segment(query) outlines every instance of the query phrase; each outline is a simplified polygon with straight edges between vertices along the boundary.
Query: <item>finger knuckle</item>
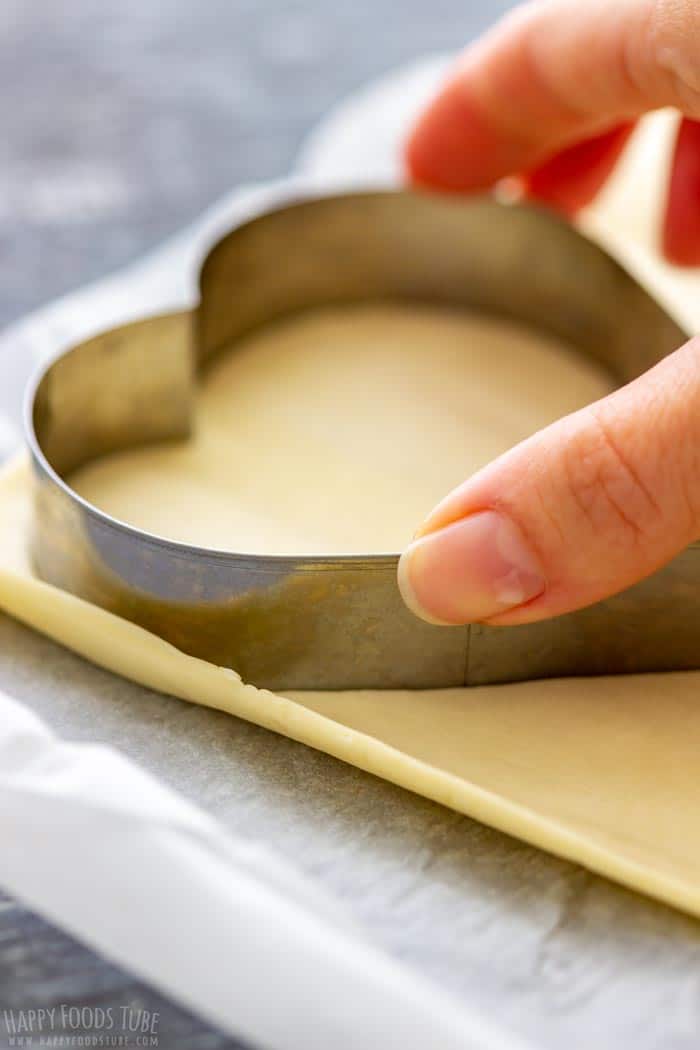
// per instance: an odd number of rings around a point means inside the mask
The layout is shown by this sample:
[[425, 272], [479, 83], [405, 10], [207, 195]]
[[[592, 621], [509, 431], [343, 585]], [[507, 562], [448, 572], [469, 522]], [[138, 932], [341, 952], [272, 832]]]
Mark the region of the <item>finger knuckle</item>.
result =
[[585, 424], [580, 426], [567, 444], [564, 454], [565, 472], [569, 491], [579, 511], [588, 521], [593, 531], [605, 531], [612, 536], [611, 526], [624, 543], [644, 543], [651, 539], [662, 523], [662, 513], [653, 491], [644, 475], [604, 414], [592, 407], [585, 417]]

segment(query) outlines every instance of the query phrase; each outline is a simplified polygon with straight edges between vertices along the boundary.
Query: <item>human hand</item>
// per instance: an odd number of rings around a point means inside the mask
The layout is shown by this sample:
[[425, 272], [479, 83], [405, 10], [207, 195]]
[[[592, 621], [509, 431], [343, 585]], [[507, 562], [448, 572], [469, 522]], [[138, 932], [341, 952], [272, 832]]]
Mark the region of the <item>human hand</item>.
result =
[[[399, 584], [408, 607], [425, 619], [452, 624], [478, 621], [505, 625], [539, 620], [593, 603], [650, 574], [700, 535], [700, 339], [694, 339], [628, 386], [537, 433], [468, 479], [434, 509], [399, 562]], [[407, 145], [407, 167], [415, 183], [463, 193], [491, 188], [503, 177], [517, 174], [524, 193], [571, 215], [592, 199], [610, 174], [637, 118], [649, 110], [671, 105], [683, 113], [675, 144], [662, 237], [663, 251], [670, 260], [685, 265], [700, 264], [700, 5], [693, 0], [541, 0], [517, 9], [467, 51], [454, 73], [420, 119]]]

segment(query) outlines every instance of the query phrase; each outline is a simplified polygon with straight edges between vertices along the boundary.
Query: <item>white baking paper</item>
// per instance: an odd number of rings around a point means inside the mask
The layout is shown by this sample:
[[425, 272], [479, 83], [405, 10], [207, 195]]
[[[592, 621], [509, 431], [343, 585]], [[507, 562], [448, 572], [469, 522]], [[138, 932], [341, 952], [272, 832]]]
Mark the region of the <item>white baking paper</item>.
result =
[[367, 942], [345, 913], [316, 885], [298, 875], [280, 856], [227, 834], [219, 824], [108, 746], [62, 742], [27, 708], [0, 694], [0, 876], [3, 886], [45, 916], [228, 1031], [251, 1040], [254, 1046], [277, 1048], [384, 1047], [504, 1048], [515, 1045]]

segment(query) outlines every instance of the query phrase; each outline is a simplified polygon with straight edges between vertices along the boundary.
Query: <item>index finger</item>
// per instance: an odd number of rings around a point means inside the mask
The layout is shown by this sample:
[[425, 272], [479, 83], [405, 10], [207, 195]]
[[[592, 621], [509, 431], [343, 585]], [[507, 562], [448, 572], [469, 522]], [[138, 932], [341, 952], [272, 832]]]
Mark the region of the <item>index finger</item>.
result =
[[700, 12], [692, 0], [620, 0], [612, 5], [608, 0], [546, 0], [527, 4], [505, 18], [466, 52], [443, 88], [419, 120], [407, 145], [406, 158], [410, 176], [418, 183], [453, 191], [472, 191], [487, 188], [506, 175], [536, 169], [555, 154], [586, 138], [598, 137], [654, 108], [673, 104], [690, 116], [700, 116], [700, 84], [692, 74], [697, 64], [693, 53], [700, 28]]

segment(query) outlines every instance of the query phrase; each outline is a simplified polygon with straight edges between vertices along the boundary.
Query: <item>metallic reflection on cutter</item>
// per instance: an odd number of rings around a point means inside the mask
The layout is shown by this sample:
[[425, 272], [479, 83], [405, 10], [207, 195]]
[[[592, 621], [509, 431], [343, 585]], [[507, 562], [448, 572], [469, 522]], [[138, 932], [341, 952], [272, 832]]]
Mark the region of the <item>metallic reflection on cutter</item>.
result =
[[397, 191], [304, 197], [296, 187], [220, 240], [202, 263], [199, 304], [192, 310], [148, 319], [113, 329], [63, 352], [40, 371], [28, 393], [26, 423], [36, 482], [31, 552], [37, 573], [44, 579], [148, 628], [188, 653], [237, 669], [247, 681], [271, 688], [449, 687], [545, 677], [700, 667], [700, 546], [692, 545], [666, 567], [620, 595], [552, 621], [517, 627], [434, 627], [418, 621], [403, 607], [396, 584], [396, 556], [256, 556], [205, 549], [153, 536], [114, 519], [81, 499], [66, 481], [72, 470], [94, 458], [135, 444], [188, 435], [196, 374], [214, 355], [263, 322], [318, 304], [387, 299], [462, 305], [522, 321], [561, 338], [607, 368], [618, 382], [627, 382], [680, 345], [688, 337], [653, 299], [609, 256], [559, 220], [533, 207], [503, 205], [491, 199], [463, 200]]

